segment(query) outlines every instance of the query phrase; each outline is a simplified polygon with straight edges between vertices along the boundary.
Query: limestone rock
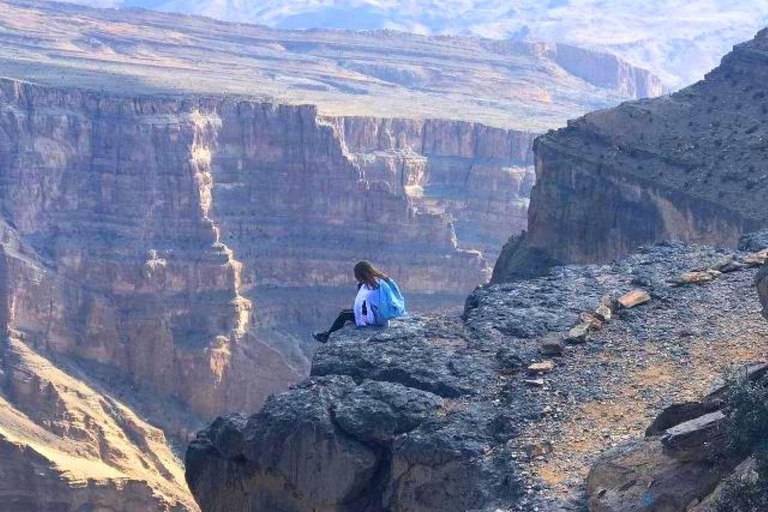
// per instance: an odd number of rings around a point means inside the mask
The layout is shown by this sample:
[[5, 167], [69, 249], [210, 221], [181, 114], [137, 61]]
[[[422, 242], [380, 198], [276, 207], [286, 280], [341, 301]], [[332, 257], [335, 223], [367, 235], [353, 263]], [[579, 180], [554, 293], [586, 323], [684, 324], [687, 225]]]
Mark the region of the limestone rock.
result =
[[185, 483], [182, 465], [169, 446], [163, 433], [135, 414], [128, 405], [103, 392], [98, 385], [81, 374], [69, 374], [13, 334], [0, 344], [0, 474], [0, 510], [11, 512], [22, 511], [52, 512], [56, 511], [103, 510], [118, 512], [199, 512], [198, 508]]
[[722, 411], [715, 411], [677, 425], [668, 429], [661, 438], [661, 442], [667, 452], [677, 459], [684, 460], [699, 460], [708, 457], [713, 459], [717, 456], [707, 452], [713, 446], [725, 446], [725, 416]]
[[541, 362], [530, 364], [527, 369], [529, 373], [537, 374], [541, 374], [550, 372], [555, 369], [556, 365], [555, 361], [546, 360]]
[[650, 294], [646, 291], [641, 289], [635, 289], [621, 296], [618, 300], [621, 306], [628, 309], [650, 302], [651, 298]]
[[665, 409], [646, 430], [646, 436], [650, 437], [660, 435], [671, 428], [686, 422], [716, 411], [719, 409], [719, 404], [710, 401], [704, 402], [691, 402], [679, 404], [675, 404]]
[[722, 478], [729, 474], [738, 462], [726, 459], [717, 461], [709, 460], [681, 461], [666, 454], [658, 437], [650, 438], [609, 452], [594, 465], [587, 479], [588, 504], [590, 512], [658, 512], [662, 510], [672, 512], [685, 512], [689, 505], [703, 499], [716, 488]]
[[687, 272], [681, 275], [675, 282], [680, 285], [699, 284], [703, 284], [712, 281], [720, 276], [722, 272], [710, 269], [705, 271], [697, 271]]
[[751, 267], [762, 266], [768, 263], [768, 249], [764, 249], [748, 255], [744, 257], [743, 262], [746, 266]]
[[451, 413], [461, 398], [481, 394], [495, 364], [493, 356], [464, 358], [460, 340], [443, 341], [457, 326], [442, 320], [405, 319], [394, 322], [385, 332], [342, 330], [334, 342], [320, 348], [311, 378], [286, 392], [272, 397], [261, 411], [251, 417], [246, 425], [226, 420], [200, 433], [187, 451], [187, 479], [205, 512], [226, 512], [265, 510], [360, 512], [378, 510], [459, 512], [483, 506], [502, 495], [513, 497], [518, 493], [514, 467], [505, 448], [490, 457], [486, 450], [513, 417], [499, 421], [478, 396], [471, 407]]
[[612, 318], [612, 311], [610, 307], [601, 304], [596, 310], [594, 316], [598, 319], [603, 322], [609, 322]]
[[591, 331], [591, 325], [586, 323], [582, 323], [570, 329], [567, 336], [565, 342], [573, 344], [581, 344], [586, 342], [590, 331]]
[[583, 311], [580, 315], [580, 319], [582, 323], [589, 325], [590, 330], [595, 331], [599, 331], [603, 326], [603, 321], [595, 315]]

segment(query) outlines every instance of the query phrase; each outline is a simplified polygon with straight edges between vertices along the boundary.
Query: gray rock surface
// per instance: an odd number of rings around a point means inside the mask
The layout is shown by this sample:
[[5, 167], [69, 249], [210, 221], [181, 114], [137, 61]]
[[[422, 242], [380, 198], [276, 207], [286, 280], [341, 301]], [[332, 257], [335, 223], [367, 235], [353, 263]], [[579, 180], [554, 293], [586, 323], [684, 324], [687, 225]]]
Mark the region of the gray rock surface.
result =
[[[238, 435], [222, 434], [220, 426], [200, 433], [186, 455], [189, 485], [205, 512], [310, 511], [416, 511], [517, 510], [576, 511], [587, 503], [580, 495], [579, 472], [622, 439], [618, 427], [633, 425], [623, 432], [640, 438], [653, 418], [679, 395], [706, 394], [710, 380], [687, 378], [703, 350], [712, 364], [733, 363], [733, 351], [761, 354], [765, 346], [743, 334], [745, 328], [768, 341], [768, 327], [759, 315], [753, 284], [758, 269], [745, 267], [699, 287], [678, 287], [675, 280], [682, 272], [710, 268], [728, 256], [737, 261], [748, 253], [669, 243], [649, 248], [614, 265], [558, 267], [542, 278], [480, 288], [468, 298], [463, 317], [412, 317], [392, 322], [387, 329], [343, 329], [317, 350], [310, 379], [273, 399], [245, 425], [229, 422], [245, 439], [241, 449]], [[582, 345], [566, 346], [552, 371], [533, 377], [524, 369], [542, 361], [542, 342], [563, 336], [598, 306], [639, 287], [649, 292], [652, 301], [630, 309], [619, 309]], [[666, 453], [657, 435], [654, 449], [674, 468], [685, 468], [715, 487], [721, 475], [706, 473], [709, 462], [680, 461]], [[611, 415], [619, 408], [634, 421], [610, 420], [606, 427], [596, 424], [604, 405]], [[557, 485], [541, 477], [554, 469], [573, 473], [573, 479]], [[700, 415], [682, 413], [667, 419], [664, 430]], [[638, 379], [660, 365], [673, 378]], [[234, 451], [219, 445], [224, 437], [233, 439]], [[573, 494], [572, 500], [563, 500], [558, 485]], [[593, 447], [590, 451], [574, 451], [570, 443]]]

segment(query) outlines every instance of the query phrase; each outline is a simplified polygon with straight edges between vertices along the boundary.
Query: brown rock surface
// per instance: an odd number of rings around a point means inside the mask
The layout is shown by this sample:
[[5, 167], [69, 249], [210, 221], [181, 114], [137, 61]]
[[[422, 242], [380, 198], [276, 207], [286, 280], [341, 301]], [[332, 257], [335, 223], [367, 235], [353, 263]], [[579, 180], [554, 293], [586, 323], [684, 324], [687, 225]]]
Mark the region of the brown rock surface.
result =
[[523, 241], [508, 244], [493, 277], [499, 282], [532, 272], [532, 264], [608, 262], [645, 244], [674, 239], [735, 247], [740, 235], [768, 225], [765, 197], [768, 192], [768, 170], [763, 166], [768, 145], [768, 96], [765, 61], [768, 55], [768, 31], [761, 31], [754, 40], [737, 46], [704, 81], [663, 98], [626, 103], [614, 109], [595, 112], [569, 123], [567, 128], [538, 137], [535, 146], [537, 183], [532, 192], [528, 234]]
[[163, 433], [137, 416], [129, 407], [59, 367], [30, 348], [15, 335], [5, 339], [0, 349], [0, 477], [0, 509], [4, 512], [74, 512], [84, 510], [119, 512], [195, 512], [199, 510], [185, 484], [182, 463], [170, 449]]

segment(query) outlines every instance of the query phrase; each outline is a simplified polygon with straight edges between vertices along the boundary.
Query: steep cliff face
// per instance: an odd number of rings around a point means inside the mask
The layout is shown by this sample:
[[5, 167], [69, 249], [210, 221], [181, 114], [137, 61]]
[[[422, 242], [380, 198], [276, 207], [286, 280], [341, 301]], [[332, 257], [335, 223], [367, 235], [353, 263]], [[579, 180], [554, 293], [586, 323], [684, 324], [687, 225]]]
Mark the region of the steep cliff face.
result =
[[[207, 419], [228, 410], [257, 410], [267, 395], [298, 379], [301, 370], [287, 363], [284, 356], [254, 336], [254, 316], [263, 324], [318, 317], [344, 304], [332, 301], [335, 293], [348, 295], [349, 269], [356, 258], [371, 257], [390, 270], [413, 295], [463, 295], [488, 277], [488, 267], [480, 252], [457, 249], [455, 232], [445, 211], [420, 211], [403, 184], [376, 174], [350, 155], [337, 125], [318, 117], [315, 108], [220, 100], [130, 98], [46, 88], [7, 80], [1, 83], [0, 162], [4, 177], [0, 191], [3, 215], [3, 300], [6, 325], [25, 334], [28, 343], [81, 361], [101, 376], [127, 381], [138, 388], [159, 422], [179, 434], [192, 418]], [[474, 158], [483, 159], [500, 150], [510, 161], [525, 160], [527, 136], [499, 131], [484, 139], [482, 127], [468, 127], [425, 123], [422, 151], [440, 152], [470, 168]], [[152, 405], [159, 398], [177, 402], [177, 408]], [[459, 135], [443, 138], [440, 129]], [[307, 294], [307, 288], [318, 287], [317, 295]]]
[[768, 223], [768, 212], [763, 205], [768, 191], [768, 171], [764, 164], [768, 143], [768, 96], [765, 61], [768, 56], [768, 32], [762, 31], [754, 40], [736, 47], [705, 80], [668, 97], [625, 104], [611, 110], [593, 113], [570, 123], [567, 128], [540, 137], [535, 144], [537, 183], [532, 193], [528, 233], [523, 243], [511, 243], [496, 271], [496, 281], [522, 274], [534, 259], [565, 263], [604, 262], [628, 253], [640, 245], [666, 239], [676, 239], [734, 246], [741, 234]]
[[182, 464], [171, 450], [162, 431], [149, 425], [127, 406], [100, 389], [89, 384], [82, 375], [65, 365], [59, 366], [30, 348], [19, 332], [12, 332], [0, 346], [0, 502], [2, 512], [75, 512], [85, 510], [117, 512], [195, 512], [199, 510], [185, 485]]
[[659, 96], [667, 92], [660, 79], [645, 69], [635, 67], [613, 54], [600, 52], [565, 44], [545, 45], [545, 53], [567, 71], [597, 86], [616, 90], [625, 95], [635, 98], [651, 98]]
[[352, 158], [369, 178], [385, 181], [395, 193], [407, 196], [420, 211], [447, 214], [453, 221], [459, 245], [465, 248], [480, 250], [489, 262], [494, 262], [504, 241], [509, 234], [518, 234], [526, 228], [528, 198], [534, 181], [532, 146], [535, 135], [531, 133], [500, 129], [472, 123], [435, 120], [384, 119], [353, 117], [332, 120]]
[[[705, 393], [713, 379], [728, 367], [762, 357], [768, 343], [768, 325], [760, 315], [754, 285], [759, 266], [768, 261], [768, 240], [762, 237], [739, 252], [673, 243], [652, 247], [612, 265], [557, 267], [546, 277], [486, 287], [470, 295], [463, 320], [438, 315], [397, 320], [384, 330], [343, 330], [315, 354], [310, 378], [286, 392], [272, 397], [257, 415], [220, 418], [196, 437], [187, 450], [187, 482], [204, 512], [326, 511], [331, 512], [545, 510], [549, 512], [582, 511], [587, 499], [579, 494], [590, 466], [604, 450], [643, 432], [654, 417], [671, 402], [691, 401]], [[710, 483], [733, 467], [707, 475]], [[690, 284], [703, 274], [708, 280]]]
[[31, 345], [88, 362], [98, 369], [108, 367], [113, 378], [125, 378], [148, 396], [177, 400], [191, 415], [204, 419], [224, 410], [257, 407], [269, 392], [288, 384], [298, 375], [279, 354], [248, 334], [253, 304], [240, 293], [242, 265], [224, 243], [212, 217], [212, 181], [209, 143], [217, 128], [217, 116], [202, 113], [206, 106], [148, 99], [134, 100], [48, 89], [5, 80], [0, 85], [2, 115], [0, 157], [3, 179], [0, 193], [3, 215], [3, 298], [6, 326], [23, 333]]

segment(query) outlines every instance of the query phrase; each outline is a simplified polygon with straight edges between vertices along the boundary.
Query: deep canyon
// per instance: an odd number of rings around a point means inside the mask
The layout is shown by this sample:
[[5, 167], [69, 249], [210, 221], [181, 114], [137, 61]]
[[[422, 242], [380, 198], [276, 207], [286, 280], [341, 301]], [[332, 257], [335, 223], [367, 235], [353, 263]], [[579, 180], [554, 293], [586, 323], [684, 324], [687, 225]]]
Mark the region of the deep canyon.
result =
[[524, 510], [614, 512], [712, 512], [727, 482], [755, 472], [750, 453], [730, 453], [725, 436], [728, 388], [712, 384], [726, 371], [740, 366], [745, 379], [759, 380], [768, 369], [763, 363], [768, 336], [765, 316], [768, 239], [765, 205], [768, 172], [763, 164], [768, 113], [765, 82], [768, 29], [737, 48], [704, 81], [667, 97], [641, 101], [594, 113], [538, 138], [534, 145], [537, 180], [532, 192], [528, 234], [511, 240], [496, 265], [493, 283], [470, 294], [462, 316], [424, 315], [404, 319], [383, 330], [346, 331], [314, 355], [310, 378], [286, 392], [272, 396], [258, 414], [223, 416], [196, 437], [187, 452], [187, 480], [204, 511], [411, 511]]
[[[549, 133], [582, 113], [666, 92], [657, 77], [607, 54], [564, 45], [454, 37], [427, 37], [389, 32], [287, 31], [139, 10], [101, 10], [48, 2], [9, 0], [0, 2], [0, 312], [5, 330], [0, 351], [0, 476], [0, 511], [197, 511], [187, 480], [204, 510], [458, 510], [532, 503], [566, 505], [549, 495], [524, 496], [527, 485], [550, 475], [545, 491], [567, 493], [578, 487], [561, 477], [568, 460], [554, 459], [541, 467], [515, 462], [526, 438], [563, 424], [542, 419], [560, 406], [563, 420], [579, 406], [617, 391], [609, 386], [592, 395], [583, 391], [585, 374], [567, 371], [551, 402], [521, 376], [520, 365], [533, 361], [543, 339], [567, 331], [604, 296], [644, 285], [654, 297], [653, 313], [682, 322], [671, 302], [714, 304], [734, 300], [746, 312], [750, 333], [732, 338], [748, 347], [735, 359], [747, 361], [765, 345], [753, 283], [764, 247], [759, 241], [736, 248], [743, 234], [765, 227], [765, 33], [737, 48], [707, 80], [673, 95], [596, 112]], [[351, 265], [367, 257], [392, 273], [408, 295], [414, 316], [382, 332], [349, 331], [317, 353], [306, 334], [325, 323], [352, 297]], [[666, 282], [691, 267], [714, 267], [723, 257], [744, 263], [730, 280], [719, 281], [701, 297]], [[627, 310], [615, 325], [595, 336], [600, 351], [634, 335], [648, 319], [642, 310]], [[726, 250], [674, 243], [608, 266], [643, 245], [673, 239], [726, 246]], [[636, 399], [642, 413], [625, 426], [631, 436], [662, 404]], [[705, 367], [697, 383], [680, 391], [692, 396], [721, 369], [719, 362]], [[714, 342], [730, 335], [730, 312], [716, 331], [695, 339]], [[590, 352], [576, 352], [574, 365], [593, 371]], [[594, 460], [590, 454], [578, 454], [578, 475]], [[191, 439], [186, 479], [180, 456]], [[701, 347], [693, 342], [685, 357], [694, 362]], [[654, 390], [671, 397], [673, 384]], [[724, 360], [733, 344], [717, 349]]]

